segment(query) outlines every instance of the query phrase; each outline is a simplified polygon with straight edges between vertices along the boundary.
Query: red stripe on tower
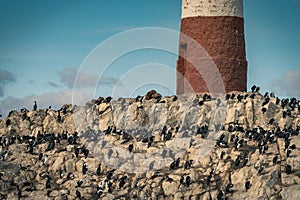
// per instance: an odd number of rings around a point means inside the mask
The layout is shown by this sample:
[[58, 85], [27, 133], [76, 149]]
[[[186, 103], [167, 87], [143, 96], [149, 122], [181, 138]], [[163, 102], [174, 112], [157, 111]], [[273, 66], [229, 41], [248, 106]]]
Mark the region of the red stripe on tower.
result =
[[[182, 10], [181, 31], [179, 51], [179, 58], [177, 64], [177, 94], [192, 92], [202, 93], [203, 92], [215, 92], [209, 90], [207, 85], [213, 85], [215, 80], [216, 73], [219, 73], [224, 84], [225, 92], [236, 91], [246, 91], [247, 85], [247, 65], [245, 49], [244, 27], [243, 10], [243, 0], [182, 0]], [[190, 37], [200, 45], [204, 49], [206, 53], [201, 52], [187, 41], [186, 36]], [[191, 63], [192, 59], [197, 57], [201, 57], [201, 63]], [[217, 68], [217, 72], [211, 65], [205, 65], [211, 59]]]

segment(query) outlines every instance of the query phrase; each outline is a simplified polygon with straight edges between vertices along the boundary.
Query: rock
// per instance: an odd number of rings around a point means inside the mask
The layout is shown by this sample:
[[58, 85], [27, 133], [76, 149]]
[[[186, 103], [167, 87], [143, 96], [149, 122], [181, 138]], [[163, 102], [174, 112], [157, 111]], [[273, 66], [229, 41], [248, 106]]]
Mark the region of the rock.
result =
[[167, 181], [163, 181], [162, 186], [162, 190], [163, 188], [164, 193], [166, 196], [173, 195], [175, 194], [179, 185], [179, 184], [175, 182], [171, 182], [171, 183]]
[[192, 138], [174, 138], [173, 140], [167, 141], [166, 142], [166, 148], [169, 149], [175, 150], [175, 151], [183, 149], [188, 149], [190, 145], [191, 139]]
[[296, 200], [300, 199], [300, 185], [294, 185], [287, 187], [283, 188], [281, 192], [280, 193], [280, 194], [283, 200], [284, 199], [292, 200]]
[[148, 100], [152, 99], [152, 98], [156, 99], [161, 97], [162, 96], [155, 91], [156, 90], [152, 90], [150, 91], [145, 95], [145, 99]]
[[227, 110], [226, 122], [227, 124], [234, 123], [238, 121], [238, 117], [239, 113], [236, 108], [231, 108]]
[[76, 169], [74, 160], [69, 160], [65, 161], [65, 168], [67, 172], [72, 172], [76, 171]]
[[52, 170], [55, 172], [56, 172], [63, 168], [64, 158], [65, 157], [60, 156], [58, 158], [57, 156], [52, 166]]
[[[264, 97], [257, 93], [254, 99], [247, 97], [238, 102], [236, 98], [225, 101], [225, 97], [214, 98], [199, 105], [203, 94], [187, 95], [179, 95], [176, 101], [169, 97], [162, 98], [157, 92], [153, 91], [146, 95], [148, 100], [138, 101], [132, 98], [122, 98], [108, 102], [102, 102], [105, 98], [88, 102], [86, 106], [68, 106], [66, 111], [61, 110], [62, 121], [58, 122], [57, 118], [58, 112], [54, 110], [40, 110], [28, 112], [29, 119], [22, 120], [22, 112], [13, 111], [10, 117], [10, 125], [5, 124], [8, 118], [0, 119], [0, 199], [13, 199], [17, 197], [16, 182], [27, 199], [64, 199], [68, 198], [75, 199], [77, 189], [85, 199], [94, 199], [97, 191], [102, 199], [135, 199], [139, 198], [176, 199], [217, 199], [219, 189], [224, 190], [229, 181], [234, 185], [231, 189], [235, 192], [226, 194], [227, 199], [290, 199], [297, 198], [300, 182], [299, 176], [300, 164], [299, 152], [300, 142], [299, 130], [297, 126], [300, 116], [296, 108], [292, 112], [292, 116], [285, 119], [281, 118], [283, 110], [287, 109], [275, 104], [275, 99], [271, 99], [270, 103], [264, 106], [267, 110], [264, 115], [261, 110]], [[29, 142], [27, 137], [36, 136], [40, 133], [45, 134], [50, 137], [54, 134], [56, 142], [55, 149], [45, 152], [48, 145], [47, 139], [34, 143], [33, 153], [29, 153]], [[289, 147], [295, 143], [295, 148], [287, 159], [284, 136], [291, 134]], [[269, 140], [270, 136], [274, 137], [274, 142], [269, 141], [264, 145], [268, 148], [265, 153], [260, 153], [258, 140]], [[228, 146], [217, 144], [223, 133]], [[285, 165], [291, 165], [293, 171], [288, 174], [285, 170]], [[201, 127], [208, 125], [208, 134], [203, 137], [204, 131]], [[75, 135], [75, 131], [79, 132], [75, 142], [65, 138], [71, 138]], [[82, 166], [85, 162], [88, 168], [86, 173], [82, 174]], [[246, 180], [251, 182], [250, 188], [246, 192], [245, 185]], [[226, 131], [231, 122], [236, 130]], [[171, 137], [166, 140], [164, 136], [165, 132], [171, 132]], [[191, 184], [187, 186], [185, 182], [188, 175], [191, 179]], [[278, 125], [282, 131], [273, 135]], [[192, 160], [192, 165], [185, 168], [185, 164]], [[274, 118], [274, 124], [268, 124], [270, 118]], [[273, 164], [273, 158], [278, 155], [278, 161]], [[171, 164], [180, 158], [178, 166]], [[258, 169], [264, 165], [264, 170], [258, 174]], [[209, 188], [207, 178], [212, 174]], [[87, 155], [83, 155], [85, 148], [89, 150]], [[131, 153], [128, 148], [132, 143], [133, 147]], [[224, 129], [216, 129], [220, 125], [224, 125]], [[239, 148], [235, 149], [235, 143], [240, 144]], [[79, 149], [77, 158], [74, 149]], [[224, 157], [220, 158], [221, 152], [225, 152]], [[21, 144], [20, 140], [20, 135], [24, 136]], [[238, 156], [241, 162], [236, 165]], [[180, 185], [181, 176], [185, 177]], [[47, 178], [50, 185], [46, 188]], [[293, 129], [282, 129], [290, 126]], [[244, 165], [244, 158], [248, 159]], [[245, 130], [239, 130], [242, 126]], [[16, 140], [13, 136], [19, 136]], [[163, 131], [165, 125], [167, 130]]]

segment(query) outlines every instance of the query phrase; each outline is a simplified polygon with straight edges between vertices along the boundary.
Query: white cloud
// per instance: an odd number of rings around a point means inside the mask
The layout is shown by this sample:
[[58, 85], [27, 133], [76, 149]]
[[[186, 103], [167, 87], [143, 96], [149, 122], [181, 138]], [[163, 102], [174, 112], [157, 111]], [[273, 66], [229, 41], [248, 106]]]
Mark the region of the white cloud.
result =
[[0, 113], [4, 115], [2, 116], [7, 116], [7, 115], [12, 109], [16, 109], [19, 110], [22, 108], [32, 109], [34, 103], [32, 102], [36, 100], [38, 105], [38, 108], [47, 108], [51, 105], [52, 109], [57, 109], [61, 108], [62, 105], [67, 104], [71, 104], [72, 102], [77, 105], [83, 105], [93, 97], [90, 97], [86, 95], [86, 94], [81, 91], [77, 91], [73, 92], [73, 91], [64, 90], [64, 91], [55, 92], [51, 93], [45, 93], [40, 95], [36, 95], [28, 96], [21, 98], [9, 97], [4, 100], [0, 102]]
[[15, 75], [10, 72], [6, 70], [0, 70], [0, 97], [3, 97], [5, 92], [5, 86], [6, 84], [16, 82]]
[[291, 97], [295, 97], [300, 98], [300, 70], [289, 70], [281, 77], [273, 82], [272, 86], [277, 93], [277, 91], [280, 93], [284, 96]]
[[[100, 80], [99, 81], [97, 76], [88, 74], [82, 71], [79, 71], [75, 68], [71, 67], [65, 69], [60, 72], [59, 71], [59, 76], [62, 83], [69, 88], [72, 89], [76, 86], [76, 88], [81, 88], [79, 89], [90, 87], [94, 87], [94, 88], [99, 84], [103, 85], [104, 86], [109, 86], [109, 87], [113, 86], [117, 84], [122, 85], [117, 78], [113, 77], [104, 77]], [[76, 80], [76, 84], [74, 84], [75, 82]]]

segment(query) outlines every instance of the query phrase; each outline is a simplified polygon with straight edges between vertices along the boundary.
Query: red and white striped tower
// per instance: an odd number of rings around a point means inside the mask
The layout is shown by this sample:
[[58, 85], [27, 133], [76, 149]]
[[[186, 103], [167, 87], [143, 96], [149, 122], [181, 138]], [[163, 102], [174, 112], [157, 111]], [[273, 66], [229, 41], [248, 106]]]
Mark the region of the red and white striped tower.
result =
[[[198, 53], [199, 49], [192, 47], [185, 37], [180, 36], [179, 57], [177, 64], [177, 94], [181, 94], [191, 92], [184, 85], [189, 84], [193, 91], [198, 93], [209, 92], [207, 85], [213, 84], [216, 71], [209, 65], [205, 66], [205, 62], [196, 63], [191, 64], [190, 60], [196, 57], [203, 56], [202, 60], [209, 59], [213, 60], [220, 74], [224, 84], [225, 92], [236, 91], [246, 91], [247, 85], [247, 65], [245, 49], [244, 27], [243, 10], [243, 0], [182, 0], [182, 10], [181, 33], [191, 38], [201, 45], [206, 52], [206, 59], [203, 53]], [[204, 77], [200, 70], [204, 70], [207, 77]]]

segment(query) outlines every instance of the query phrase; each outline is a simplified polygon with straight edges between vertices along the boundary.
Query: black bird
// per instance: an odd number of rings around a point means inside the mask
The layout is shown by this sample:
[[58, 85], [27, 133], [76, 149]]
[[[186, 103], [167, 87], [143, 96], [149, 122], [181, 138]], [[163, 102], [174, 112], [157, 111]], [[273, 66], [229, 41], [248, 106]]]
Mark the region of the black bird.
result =
[[276, 98], [276, 104], [277, 106], [280, 102], [280, 100], [277, 96]]
[[142, 102], [143, 97], [139, 95], [135, 98], [136, 103], [137, 102]]
[[224, 140], [225, 136], [224, 132], [220, 137], [219, 140], [220, 141], [222, 142]]
[[51, 187], [50, 182], [50, 178], [47, 178], [46, 185], [46, 189], [52, 188]]
[[190, 160], [186, 161], [186, 162], [184, 166], [184, 168], [185, 170], [191, 168], [192, 164], [193, 164], [193, 160]]
[[258, 170], [258, 174], [262, 174], [264, 170], [264, 168], [265, 168], [262, 164]]
[[286, 156], [287, 158], [291, 156], [290, 155], [292, 152], [291, 148], [290, 150], [289, 148], [286, 153]]
[[249, 160], [247, 157], [243, 159], [243, 166], [246, 166]]
[[166, 141], [171, 140], [172, 136], [172, 132], [169, 131], [168, 133], [164, 134], [164, 141]]
[[81, 199], [81, 195], [80, 191], [76, 190], [76, 197], [80, 199]]
[[296, 149], [296, 145], [294, 144], [289, 147], [291, 150], [295, 150]]
[[191, 185], [191, 179], [189, 175], [188, 177], [187, 175], [186, 180], [185, 182], [187, 187], [189, 187], [190, 183]]
[[[285, 138], [285, 149], [287, 149], [288, 148], [290, 144], [290, 140], [287, 138]], [[286, 136], [289, 137], [289, 135]]]
[[201, 101], [200, 100], [198, 104], [200, 105], [198, 106], [203, 106], [204, 105], [204, 101], [202, 100]]
[[258, 92], [260, 91], [260, 87], [256, 87], [255, 92], [259, 93]]
[[129, 152], [132, 152], [134, 146], [132, 145], [134, 144], [130, 144], [128, 147]]
[[233, 185], [234, 184], [231, 183], [227, 184], [225, 188], [225, 192], [228, 193], [232, 192], [231, 189], [233, 186]]
[[184, 184], [184, 176], [182, 174], [180, 177], [180, 184]]
[[206, 101], [211, 101], [211, 96], [208, 94], [204, 94], [203, 96], [203, 100]]
[[80, 186], [84, 183], [82, 182], [84, 181], [81, 180], [77, 181], [77, 187], [82, 187]]
[[207, 177], [206, 182], [207, 183], [205, 184], [210, 185], [212, 177], [212, 174], [211, 174]]
[[237, 168], [240, 164], [240, 155], [238, 155], [235, 161], [235, 165]]
[[226, 100], [228, 101], [229, 100], [231, 95], [230, 94], [226, 94], [225, 99]]
[[83, 148], [83, 150], [82, 150], [85, 157], [86, 159], [88, 157], [89, 151], [87, 148]]
[[283, 113], [283, 118], [286, 118], [287, 117], [287, 113], [288, 112], [284, 111], [283, 111], [282, 115]]
[[88, 170], [86, 163], [83, 163], [82, 169], [82, 173], [83, 175], [86, 174], [86, 173]]
[[270, 94], [270, 97], [275, 98], [275, 95], [272, 91]]
[[37, 109], [37, 102], [35, 100], [34, 103], [33, 110], [36, 111]]
[[251, 91], [254, 92], [255, 92], [256, 88], [256, 85], [254, 85], [251, 87]]
[[214, 166], [212, 169], [211, 167], [210, 175], [213, 175], [214, 174], [216, 169], [215, 168]]
[[224, 198], [225, 193], [221, 190], [218, 192], [217, 199], [218, 200], [223, 200]]
[[151, 146], [153, 142], [154, 141], [149, 141], [147, 145], [147, 148], [151, 147]]
[[266, 98], [269, 96], [269, 92], [266, 92], [264, 95], [265, 99]]
[[108, 172], [106, 177], [108, 178], [106, 179], [111, 179], [113, 175], [115, 170], [113, 170], [115, 169], [111, 170]]
[[260, 146], [259, 147], [259, 153], [263, 155], [264, 153], [265, 155], [266, 147], [267, 146], [262, 145]]
[[108, 98], [107, 96], [103, 102], [106, 103], [110, 103], [110, 102], [112, 99], [112, 97], [108, 96]]
[[31, 142], [28, 147], [29, 148], [28, 153], [33, 154], [33, 144]]
[[272, 125], [274, 123], [275, 119], [273, 118], [272, 117], [269, 121], [269, 124]]
[[75, 178], [72, 172], [69, 172], [67, 176], [67, 180], [71, 180], [71, 179]]
[[225, 151], [222, 151], [220, 155], [220, 159], [223, 159], [225, 155]]
[[69, 145], [71, 145], [75, 144], [75, 139], [73, 135], [72, 135], [70, 136], [69, 136], [67, 140], [68, 140]]
[[234, 99], [235, 98], [235, 94], [233, 93], [232, 92], [230, 99]]
[[[230, 132], [234, 132], [235, 130], [235, 128], [233, 124], [229, 124], [227, 131]], [[230, 142], [232, 142], [235, 137], [234, 133], [233, 135], [232, 133]]]
[[39, 176], [43, 179], [47, 178], [48, 179], [52, 180], [52, 179], [48, 174], [48, 173], [44, 171], [40, 173]]
[[172, 162], [170, 165], [170, 170], [175, 169], [179, 167], [180, 159], [179, 157], [177, 160]]
[[96, 173], [99, 177], [101, 174], [101, 164], [99, 164], [96, 171]]
[[108, 182], [108, 192], [111, 193], [113, 192], [112, 183], [110, 182]]
[[45, 149], [46, 152], [49, 151], [53, 150], [55, 147], [55, 141], [53, 138], [49, 143], [46, 150]]
[[285, 168], [287, 174], [291, 174], [292, 173], [292, 169], [291, 165], [286, 165]]
[[176, 101], [178, 98], [175, 94], [172, 100], [172, 101]]
[[100, 198], [103, 193], [103, 189], [99, 188], [99, 190], [97, 186], [96, 199], [102, 199]]
[[278, 155], [276, 155], [275, 157], [274, 155], [273, 161], [273, 165], [276, 165], [278, 161]]
[[250, 189], [251, 185], [250, 181], [246, 181], [245, 184], [246, 193], [249, 189]]
[[22, 196], [22, 192], [18, 184], [17, 187], [18, 200], [20, 200]]
[[120, 179], [119, 184], [119, 189], [120, 189], [124, 186], [126, 182], [127, 176], [124, 176]]
[[172, 181], [174, 180], [167, 175], [166, 177], [166, 181], [168, 181], [170, 183], [174, 182]]
[[20, 165], [20, 170], [24, 171], [27, 170], [28, 170], [28, 166], [26, 167], [27, 166], [22, 166], [20, 163], [19, 167]]
[[43, 158], [44, 154], [42, 153], [40, 153], [39, 156], [39, 160], [40, 162]]
[[244, 98], [243, 95], [238, 94], [240, 95], [237, 96], [238, 102], [242, 102], [240, 101]]
[[60, 112], [59, 110], [58, 113], [57, 119], [58, 123], [61, 123], [62, 122]]
[[11, 120], [9, 119], [6, 120], [6, 124], [7, 128], [11, 123]]
[[268, 96], [262, 104], [262, 106], [264, 106], [268, 104], [270, 100], [270, 98]]
[[79, 151], [80, 149], [76, 147], [74, 147], [74, 152], [77, 159], [79, 156]]
[[288, 117], [291, 117], [291, 111], [289, 110], [286, 111]]

